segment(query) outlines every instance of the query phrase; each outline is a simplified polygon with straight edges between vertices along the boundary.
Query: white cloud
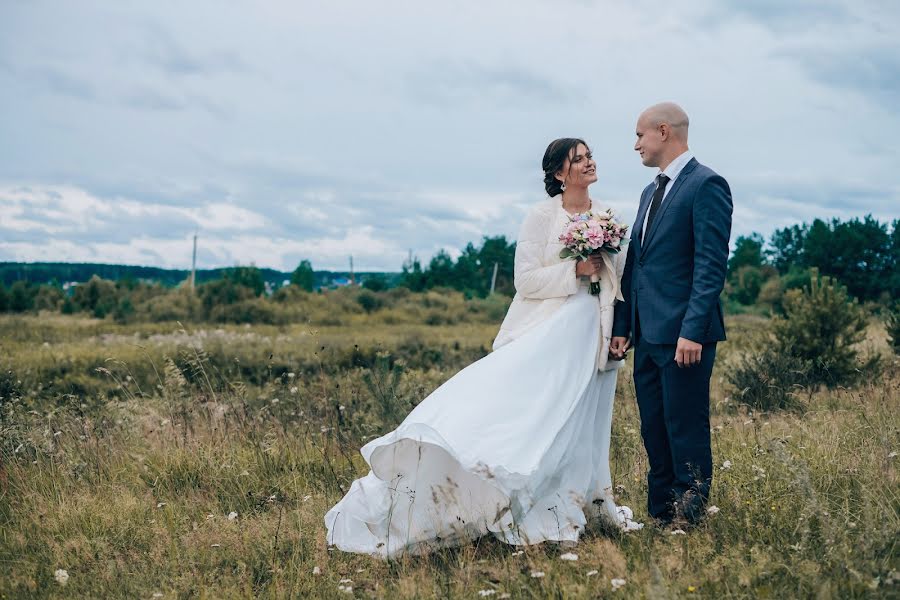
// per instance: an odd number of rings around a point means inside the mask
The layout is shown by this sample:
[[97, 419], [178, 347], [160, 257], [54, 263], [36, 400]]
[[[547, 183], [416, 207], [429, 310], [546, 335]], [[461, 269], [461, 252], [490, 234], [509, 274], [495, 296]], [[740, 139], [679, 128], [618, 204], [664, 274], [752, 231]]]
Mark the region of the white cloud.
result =
[[817, 217], [874, 215], [883, 220], [895, 216], [900, 197], [894, 169], [900, 164], [898, 100], [900, 10], [889, 2], [837, 0], [786, 3], [698, 0], [690, 9], [643, 0], [634, 3], [517, 1], [410, 4], [393, 0], [318, 5], [281, 1], [247, 7], [200, 0], [178, 7], [142, 1], [113, 8], [98, 0], [77, 4], [5, 3], [0, 9], [0, 131], [0, 211], [1, 257], [28, 260], [128, 260], [184, 266], [182, 247], [199, 228], [205, 260], [292, 268], [299, 258], [309, 258], [317, 268], [344, 268], [349, 252], [374, 268], [398, 269], [408, 249], [426, 259], [439, 248], [457, 249], [487, 234], [514, 235], [527, 205], [544, 197], [539, 164], [544, 148], [553, 137], [577, 134], [591, 141], [600, 166], [593, 197], [616, 208], [626, 221], [634, 217], [638, 193], [652, 177], [632, 152], [634, 118], [644, 106], [662, 99], [680, 100], [692, 117], [691, 145], [699, 159], [729, 178], [735, 193], [735, 236]]

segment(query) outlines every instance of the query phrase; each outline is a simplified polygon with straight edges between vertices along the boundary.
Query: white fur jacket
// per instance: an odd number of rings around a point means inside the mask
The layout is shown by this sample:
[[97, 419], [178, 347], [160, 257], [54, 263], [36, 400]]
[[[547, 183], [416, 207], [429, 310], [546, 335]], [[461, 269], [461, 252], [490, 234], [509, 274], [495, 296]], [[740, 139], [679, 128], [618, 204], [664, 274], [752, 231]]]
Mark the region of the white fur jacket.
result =
[[[558, 239], [568, 221], [568, 214], [563, 208], [560, 198], [550, 198], [536, 205], [527, 216], [519, 232], [515, 256], [514, 281], [516, 294], [493, 344], [495, 350], [513, 340], [548, 318], [563, 305], [567, 297], [578, 292], [579, 281], [575, 274], [576, 261], [571, 259], [559, 259], [559, 253], [563, 246]], [[605, 268], [601, 274], [601, 291], [598, 297], [597, 310], [601, 312], [601, 329], [596, 368], [602, 370], [621, 368], [624, 361], [607, 361], [613, 320], [613, 307], [617, 299], [621, 300], [620, 282], [625, 263], [626, 251], [612, 255], [604, 253]]]

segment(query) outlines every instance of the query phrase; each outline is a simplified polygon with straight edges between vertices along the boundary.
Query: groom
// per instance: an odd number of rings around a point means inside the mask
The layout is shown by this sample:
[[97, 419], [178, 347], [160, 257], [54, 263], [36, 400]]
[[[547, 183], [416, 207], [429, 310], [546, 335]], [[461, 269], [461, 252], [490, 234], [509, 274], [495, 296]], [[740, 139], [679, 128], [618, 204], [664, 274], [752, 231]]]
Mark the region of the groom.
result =
[[732, 197], [726, 180], [696, 160], [688, 148], [688, 116], [677, 104], [663, 103], [647, 108], [637, 120], [635, 150], [640, 153], [643, 165], [660, 169], [656, 179], [643, 190], [631, 237], [622, 282], [623, 301], [616, 304], [610, 354], [621, 359], [632, 342], [635, 348], [634, 379], [641, 421], [641, 432], [649, 460], [648, 487], [648, 508], [650, 515], [664, 525], [676, 520], [696, 524], [703, 515], [713, 475], [709, 418], [709, 383], [718, 342], [725, 340], [723, 315], [719, 299], [725, 280], [732, 215]]

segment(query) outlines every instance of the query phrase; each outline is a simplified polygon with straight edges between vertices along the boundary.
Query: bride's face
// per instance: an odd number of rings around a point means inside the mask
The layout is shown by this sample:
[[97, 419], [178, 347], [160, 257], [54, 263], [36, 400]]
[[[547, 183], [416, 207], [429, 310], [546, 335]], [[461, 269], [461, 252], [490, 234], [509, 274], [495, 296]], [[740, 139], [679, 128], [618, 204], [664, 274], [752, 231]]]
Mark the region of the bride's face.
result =
[[598, 180], [596, 172], [596, 164], [592, 156], [590, 149], [583, 144], [579, 144], [571, 151], [560, 172], [557, 176], [568, 187], [586, 187]]

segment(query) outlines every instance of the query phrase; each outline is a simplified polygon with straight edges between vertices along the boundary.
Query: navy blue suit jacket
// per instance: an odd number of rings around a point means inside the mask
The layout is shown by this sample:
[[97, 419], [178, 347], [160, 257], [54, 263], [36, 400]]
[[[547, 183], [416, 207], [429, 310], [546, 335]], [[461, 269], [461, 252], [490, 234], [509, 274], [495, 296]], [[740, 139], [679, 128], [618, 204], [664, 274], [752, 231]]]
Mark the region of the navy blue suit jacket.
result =
[[635, 224], [632, 229], [622, 281], [623, 300], [615, 305], [613, 336], [631, 336], [635, 328], [635, 314], [639, 314], [640, 336], [651, 344], [676, 344], [679, 336], [701, 344], [725, 340], [724, 320], [719, 298], [725, 281], [733, 207], [730, 189], [724, 178], [692, 158], [674, 181], [642, 243], [640, 239], [642, 226], [656, 185], [652, 183], [643, 190]]

